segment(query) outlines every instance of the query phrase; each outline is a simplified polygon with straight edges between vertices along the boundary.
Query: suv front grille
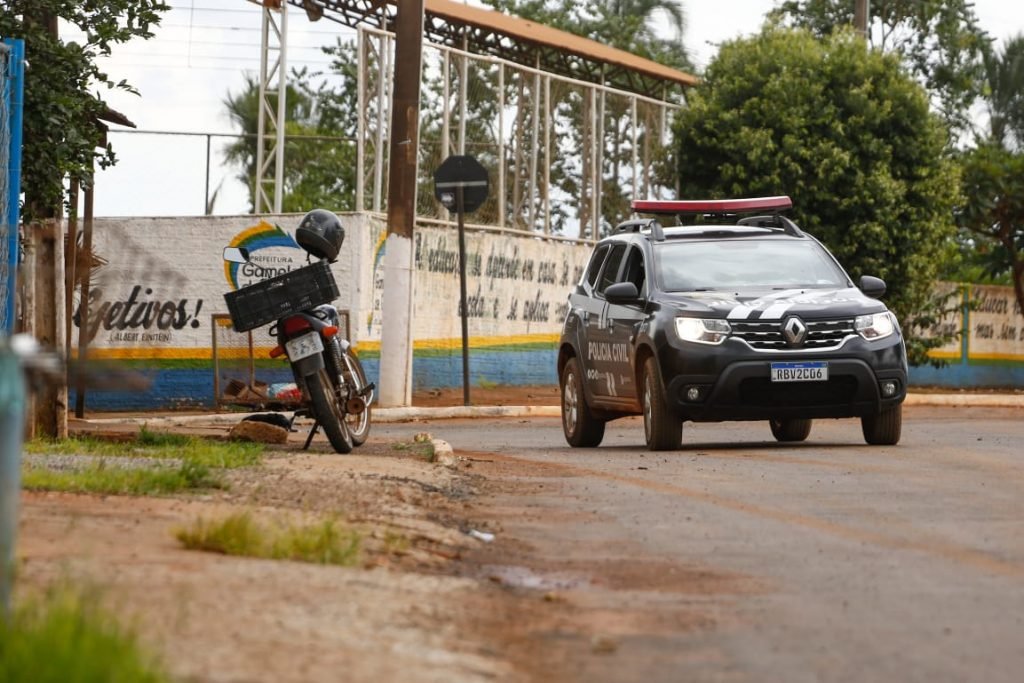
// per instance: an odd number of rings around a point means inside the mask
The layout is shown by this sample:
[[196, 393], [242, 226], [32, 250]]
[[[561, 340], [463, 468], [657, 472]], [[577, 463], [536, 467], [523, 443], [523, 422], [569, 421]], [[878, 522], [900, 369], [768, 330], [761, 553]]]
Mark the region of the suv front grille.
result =
[[782, 321], [777, 320], [767, 321], [730, 321], [732, 336], [744, 340], [755, 350], [773, 351], [797, 349], [804, 350], [822, 350], [838, 348], [846, 337], [854, 334], [854, 320], [850, 318], [829, 320], [803, 320], [807, 327], [806, 338], [799, 347], [790, 347], [782, 334]]

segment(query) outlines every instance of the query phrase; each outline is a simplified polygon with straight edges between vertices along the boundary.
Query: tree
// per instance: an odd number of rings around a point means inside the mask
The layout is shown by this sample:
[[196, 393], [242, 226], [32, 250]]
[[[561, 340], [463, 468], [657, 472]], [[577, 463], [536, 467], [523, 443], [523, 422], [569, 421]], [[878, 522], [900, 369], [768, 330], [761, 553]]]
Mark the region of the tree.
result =
[[1002, 50], [986, 49], [984, 61], [986, 84], [983, 93], [989, 116], [989, 135], [992, 142], [1005, 149], [1024, 151], [1024, 34], [1020, 34], [1006, 41]]
[[986, 275], [993, 277], [1008, 274], [1020, 310], [1024, 311], [1024, 154], [1012, 152], [996, 144], [985, 142], [967, 153], [963, 157], [963, 188], [965, 201], [957, 212], [958, 223], [974, 241], [973, 260], [983, 266]]
[[[971, 130], [970, 108], [980, 94], [980, 87], [983, 82], [983, 55], [990, 39], [979, 26], [971, 0], [874, 0], [870, 3], [869, 42], [883, 51], [898, 54], [903, 62], [928, 90], [935, 108], [942, 114], [954, 135]], [[792, 26], [810, 29], [817, 37], [825, 37], [852, 25], [855, 3], [850, 0], [787, 0], [769, 15]]]
[[[94, 163], [104, 168], [117, 162], [111, 145], [101, 146], [102, 133], [97, 121], [109, 110], [100, 93], [91, 88], [115, 89], [137, 93], [124, 79], [116, 81], [96, 64], [97, 58], [110, 54], [112, 46], [137, 38], [147, 39], [153, 36], [151, 29], [159, 23], [160, 14], [170, 7], [160, 0], [107, 0], [103, 2], [77, 2], [73, 0], [5, 0], [0, 17], [0, 36], [25, 39], [26, 57], [31, 67], [26, 69], [23, 130], [22, 178], [26, 199], [23, 215], [25, 222], [57, 215], [65, 202], [64, 179], [70, 175], [78, 177], [86, 187], [92, 184]], [[82, 42], [62, 42], [57, 35], [57, 20], [68, 22], [84, 34]]]
[[[354, 70], [346, 79], [346, 70], [354, 61], [346, 57], [351, 46], [340, 44], [324, 50], [337, 58], [332, 67], [344, 79], [340, 86], [331, 87], [318, 75], [302, 70], [291, 72], [287, 89], [285, 120], [285, 161], [282, 211], [302, 213], [317, 207], [338, 211], [349, 211], [355, 208], [356, 153], [353, 141], [356, 127], [355, 84]], [[255, 189], [258, 116], [259, 84], [253, 77], [247, 76], [243, 90], [224, 99], [225, 111], [244, 136], [227, 146], [225, 153], [227, 161], [242, 167], [237, 178], [249, 188], [250, 208], [255, 208]]]
[[[910, 328], [930, 313], [929, 299], [935, 277], [954, 231], [952, 208], [958, 185], [955, 165], [944, 156], [946, 133], [941, 120], [929, 110], [926, 94], [902, 69], [896, 57], [869, 50], [852, 32], [840, 32], [818, 41], [809, 31], [769, 27], [758, 37], [726, 43], [709, 66], [704, 80], [689, 96], [689, 107], [681, 111], [676, 122], [679, 177], [684, 196], [735, 197], [789, 194], [793, 199], [796, 222], [823, 241], [855, 276], [872, 273], [888, 281], [890, 306]], [[912, 362], [924, 362], [926, 350], [940, 342], [908, 339]]]

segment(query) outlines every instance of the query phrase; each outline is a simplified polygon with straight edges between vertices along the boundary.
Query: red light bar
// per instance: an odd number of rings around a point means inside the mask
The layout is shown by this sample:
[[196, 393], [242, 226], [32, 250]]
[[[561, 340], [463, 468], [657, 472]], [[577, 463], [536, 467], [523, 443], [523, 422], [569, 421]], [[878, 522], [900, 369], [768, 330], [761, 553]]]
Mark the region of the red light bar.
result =
[[738, 199], [714, 200], [633, 200], [631, 204], [633, 210], [637, 213], [674, 215], [681, 214], [729, 214], [752, 213], [764, 211], [778, 211], [792, 208], [792, 200], [787, 196]]

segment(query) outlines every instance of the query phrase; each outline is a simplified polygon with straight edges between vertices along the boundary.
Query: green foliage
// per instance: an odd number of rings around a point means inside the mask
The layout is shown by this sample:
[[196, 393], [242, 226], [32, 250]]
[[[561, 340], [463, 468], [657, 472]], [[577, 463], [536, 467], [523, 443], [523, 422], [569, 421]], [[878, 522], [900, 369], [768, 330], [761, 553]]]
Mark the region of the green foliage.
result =
[[989, 138], [996, 144], [1007, 149], [1024, 150], [1024, 35], [1020, 34], [1006, 41], [1001, 50], [993, 49], [985, 50], [985, 83], [984, 98], [988, 107], [990, 129]]
[[[874, 0], [870, 5], [869, 38], [881, 50], [898, 54], [904, 64], [928, 90], [935, 106], [954, 133], [970, 129], [970, 107], [981, 93], [983, 69], [983, 54], [988, 45], [988, 37], [980, 27], [971, 2], [967, 0]], [[852, 24], [855, 3], [849, 0], [786, 0], [771, 15], [794, 26], [810, 29], [817, 37], [825, 37], [846, 29]]]
[[[849, 33], [837, 33], [820, 42], [807, 31], [768, 27], [759, 37], [726, 43], [708, 69], [704, 82], [691, 93], [689, 107], [680, 112], [676, 122], [679, 176], [683, 197], [734, 197], [788, 194], [793, 198], [797, 222], [827, 245], [855, 278], [868, 273], [887, 280], [889, 305], [910, 329], [920, 316], [930, 316], [930, 292], [954, 230], [951, 213], [958, 185], [956, 166], [943, 156], [947, 132], [939, 119], [930, 113], [924, 90], [903, 72], [896, 58], [865, 49], [864, 43]], [[912, 363], [924, 363], [926, 350], [939, 342], [909, 338], [908, 347]]]
[[[111, 146], [101, 146], [102, 132], [96, 122], [108, 109], [97, 88], [136, 92], [125, 80], [116, 80], [95, 64], [98, 57], [110, 54], [112, 46], [137, 38], [149, 39], [153, 35], [151, 28], [159, 23], [160, 13], [170, 9], [162, 0], [107, 0], [103, 2], [77, 2], [73, 0], [6, 0], [0, 16], [0, 36], [24, 39], [30, 68], [26, 69], [23, 130], [22, 182], [26, 195], [24, 221], [56, 215], [64, 203], [64, 178], [69, 175], [78, 176], [87, 187], [92, 182], [94, 163], [103, 168], [116, 162]], [[82, 43], [62, 42], [49, 31], [58, 18], [86, 33]]]
[[[354, 45], [338, 41], [334, 47], [324, 48], [324, 52], [333, 57], [331, 86], [320, 74], [294, 69], [289, 77], [285, 107], [285, 160], [282, 208], [284, 212], [302, 213], [315, 208], [327, 208], [334, 211], [349, 211], [355, 209], [357, 108], [356, 104], [357, 64]], [[255, 207], [255, 186], [259, 100], [259, 82], [248, 76], [242, 91], [227, 98], [224, 102], [230, 118], [244, 136], [225, 149], [226, 160], [242, 168], [237, 178], [250, 189], [250, 208]], [[267, 195], [273, 197], [273, 187], [267, 186]], [[271, 96], [271, 106], [277, 107]]]
[[260, 524], [248, 511], [230, 515], [216, 522], [200, 518], [190, 527], [177, 530], [174, 535], [185, 548], [220, 553], [229, 555], [291, 560], [323, 564], [350, 566], [358, 564], [362, 539], [358, 532], [344, 528], [335, 520], [331, 519], [303, 525], [287, 524]]
[[[162, 495], [188, 490], [219, 488], [224, 486], [219, 470], [257, 465], [262, 459], [264, 445], [245, 442], [220, 442], [183, 435], [154, 432], [142, 427], [135, 441], [120, 443], [87, 438], [56, 441], [34, 440], [25, 445], [24, 452], [35, 455], [62, 456], [89, 456], [100, 460], [66, 468], [51, 468], [45, 463], [23, 465], [22, 486], [27, 490], [48, 490], [119, 495]], [[143, 458], [155, 461], [173, 459], [181, 461], [176, 467], [139, 461]]]
[[972, 263], [981, 267], [983, 274], [991, 278], [1006, 277], [1014, 288], [1018, 306], [1024, 311], [1024, 152], [1012, 152], [992, 143], [984, 143], [965, 153], [962, 158], [964, 199], [956, 214], [958, 223], [963, 232], [963, 241], [969, 241], [974, 247]]
[[97, 606], [94, 601], [68, 590], [53, 592], [46, 600], [28, 602], [15, 610], [10, 620], [0, 619], [0, 682], [32, 681], [36, 683], [105, 683], [112, 680], [121, 683], [155, 683], [170, 680], [152, 660], [142, 652], [133, 633], [118, 624], [115, 619]]

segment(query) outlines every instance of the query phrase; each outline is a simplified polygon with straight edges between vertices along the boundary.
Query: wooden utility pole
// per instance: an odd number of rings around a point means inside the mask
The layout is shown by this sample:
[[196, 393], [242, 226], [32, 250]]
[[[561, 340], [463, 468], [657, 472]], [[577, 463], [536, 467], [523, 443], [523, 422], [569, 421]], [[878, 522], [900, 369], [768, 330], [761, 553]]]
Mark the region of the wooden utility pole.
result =
[[388, 233], [385, 248], [380, 365], [380, 405], [385, 406], [404, 406], [411, 404], [412, 348], [411, 339], [413, 272], [413, 254], [412, 243], [416, 212], [418, 129], [422, 43], [424, 22], [424, 0], [399, 0], [395, 26], [395, 64], [390, 144], [390, 157], [388, 199]]
[[868, 35], [870, 0], [855, 0], [854, 21], [854, 28], [860, 36], [866, 39]]
[[[26, 232], [28, 247], [26, 255], [33, 263], [27, 268], [23, 284], [27, 291], [24, 319], [25, 331], [33, 335], [44, 348], [58, 351], [65, 348], [64, 327], [64, 241], [60, 206], [44, 206], [32, 201], [31, 188], [26, 188], [26, 202], [32, 206], [32, 214], [40, 219], [27, 225]], [[67, 438], [67, 385], [62, 383], [42, 387], [32, 394], [28, 411], [26, 437]], [[58, 16], [43, 11], [35, 19], [44, 27], [55, 42], [58, 38]]]

